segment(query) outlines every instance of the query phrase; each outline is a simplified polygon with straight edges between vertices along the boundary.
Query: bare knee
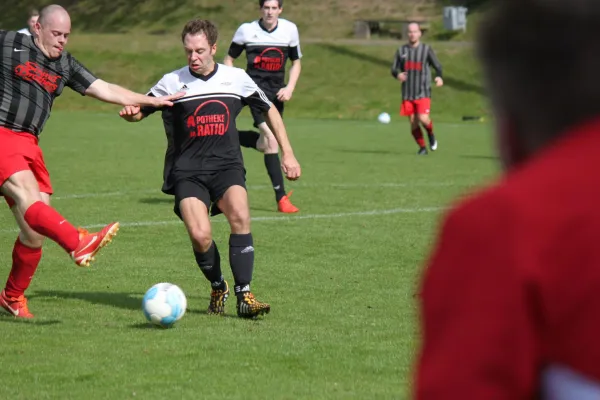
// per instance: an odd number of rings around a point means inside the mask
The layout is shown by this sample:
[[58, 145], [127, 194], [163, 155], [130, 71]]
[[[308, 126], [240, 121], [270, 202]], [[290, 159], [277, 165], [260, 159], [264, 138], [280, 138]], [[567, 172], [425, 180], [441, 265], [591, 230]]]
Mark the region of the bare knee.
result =
[[262, 152], [266, 154], [273, 154], [278, 153], [278, 144], [276, 139], [274, 135], [266, 123], [259, 124], [260, 137], [257, 143], [257, 149]]
[[19, 241], [26, 246], [30, 248], [42, 248], [45, 237], [39, 234], [32, 230], [30, 231], [23, 231], [23, 230], [19, 232]]
[[199, 227], [195, 227], [188, 230], [190, 238], [192, 242], [194, 249], [200, 252], [205, 252], [209, 249], [212, 244], [213, 239], [212, 238], [212, 233], [210, 229]]
[[424, 125], [429, 125], [430, 121], [430, 118], [428, 114], [420, 114], [419, 117], [419, 122]]
[[239, 234], [245, 234], [250, 232], [250, 215], [248, 207], [241, 207], [234, 210], [229, 213], [228, 218], [231, 228], [232, 233]]

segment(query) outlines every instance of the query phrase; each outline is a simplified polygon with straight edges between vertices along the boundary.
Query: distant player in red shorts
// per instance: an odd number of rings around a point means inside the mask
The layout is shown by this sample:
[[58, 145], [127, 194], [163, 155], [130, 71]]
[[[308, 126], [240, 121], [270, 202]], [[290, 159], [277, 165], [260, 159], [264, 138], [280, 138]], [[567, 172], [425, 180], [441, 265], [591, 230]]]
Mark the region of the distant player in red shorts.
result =
[[109, 242], [118, 230], [118, 223], [111, 223], [97, 233], [92, 233], [76, 228], [49, 205], [52, 188], [41, 150], [38, 145], [38, 138], [49, 116], [54, 99], [61, 94], [65, 87], [106, 102], [124, 105], [135, 104], [159, 106], [173, 104], [169, 101], [181, 95], [158, 98], [141, 95], [98, 79], [64, 49], [70, 33], [71, 25], [69, 14], [61, 6], [51, 5], [44, 8], [34, 26], [34, 36], [0, 30], [0, 53], [4, 55], [0, 60], [0, 195], [4, 196], [11, 209], [20, 228], [20, 232], [12, 252], [12, 268], [5, 288], [0, 293], [0, 306], [18, 318], [31, 318], [24, 292], [28, 287], [41, 258], [43, 241], [46, 236], [64, 248], [78, 266], [88, 266], [98, 251]]
[[402, 103], [400, 112], [401, 116], [409, 116], [412, 134], [419, 147], [418, 155], [424, 155], [428, 154], [421, 128], [421, 124], [428, 133], [429, 144], [432, 151], [437, 150], [437, 141], [433, 132], [433, 124], [430, 117], [431, 99], [431, 79], [430, 64], [436, 72], [435, 82], [438, 87], [443, 86], [442, 67], [433, 50], [430, 46], [420, 42], [421, 32], [419, 24], [411, 23], [408, 27], [407, 32], [409, 41], [396, 51], [392, 68], [392, 74], [394, 78], [402, 82]]

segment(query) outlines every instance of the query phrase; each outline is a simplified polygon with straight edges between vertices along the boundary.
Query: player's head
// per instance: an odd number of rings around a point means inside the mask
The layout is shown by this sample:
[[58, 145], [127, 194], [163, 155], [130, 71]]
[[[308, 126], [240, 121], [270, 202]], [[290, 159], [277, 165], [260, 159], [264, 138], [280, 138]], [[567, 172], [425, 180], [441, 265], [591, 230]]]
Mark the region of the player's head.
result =
[[419, 23], [412, 23], [408, 24], [407, 28], [407, 32], [408, 40], [410, 44], [414, 44], [418, 43], [421, 37], [422, 34]]
[[[600, 3], [596, 0], [506, 0], [498, 4], [481, 25], [478, 40], [478, 52], [482, 61], [496, 117], [496, 134], [501, 157], [506, 167], [520, 163], [530, 157], [573, 126], [589, 119], [600, 116], [600, 83], [597, 78], [600, 67], [600, 23]], [[572, 32], [578, 32], [577, 41], [573, 41]]]
[[40, 12], [39, 18], [34, 25], [34, 31], [38, 45], [44, 54], [50, 58], [58, 58], [66, 46], [71, 29], [71, 21], [68, 13], [64, 8], [59, 5], [50, 5], [43, 8]]
[[34, 28], [36, 23], [37, 23], [39, 17], [39, 13], [37, 9], [33, 9], [32, 11], [31, 9], [30, 15], [27, 22], [28, 26], [30, 32], [34, 32]]
[[192, 71], [199, 74], [203, 74], [212, 70], [214, 63], [214, 58], [217, 49], [218, 31], [216, 27], [211, 21], [196, 19], [187, 23], [182, 30], [181, 38], [188, 61], [188, 65]]
[[283, 0], [260, 0], [259, 3], [261, 12], [261, 16], [262, 20], [269, 24], [276, 24], [280, 15], [283, 10]]

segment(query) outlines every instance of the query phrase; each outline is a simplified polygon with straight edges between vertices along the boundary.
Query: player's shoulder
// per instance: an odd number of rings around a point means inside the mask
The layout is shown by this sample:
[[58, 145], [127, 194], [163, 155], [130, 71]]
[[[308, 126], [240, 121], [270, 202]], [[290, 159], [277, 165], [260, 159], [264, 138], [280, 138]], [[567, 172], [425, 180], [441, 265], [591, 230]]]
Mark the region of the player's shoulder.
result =
[[244, 77], [248, 75], [244, 69], [233, 66], [229, 66], [224, 64], [219, 63], [218, 66], [218, 70], [221, 76], [230, 77], [234, 78], [235, 79], [246, 78]]
[[297, 29], [297, 25], [293, 22], [284, 18], [279, 18], [278, 21], [279, 27], [286, 29]]
[[238, 27], [237, 32], [246, 32], [256, 28], [257, 26], [258, 28], [258, 20], [253, 20], [255, 21], [245, 22], [243, 23]]

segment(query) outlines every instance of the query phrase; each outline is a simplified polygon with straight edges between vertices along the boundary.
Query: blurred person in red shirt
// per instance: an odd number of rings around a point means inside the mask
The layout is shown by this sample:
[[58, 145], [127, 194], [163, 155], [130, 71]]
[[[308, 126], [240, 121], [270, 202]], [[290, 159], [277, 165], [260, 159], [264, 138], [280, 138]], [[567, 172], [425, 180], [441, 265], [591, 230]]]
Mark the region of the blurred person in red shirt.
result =
[[457, 205], [447, 216], [425, 273], [420, 295], [423, 339], [418, 361], [414, 393], [418, 400], [475, 399], [481, 400], [562, 399], [584, 400], [600, 398], [600, 254], [595, 245], [600, 238], [600, 82], [597, 78], [600, 65], [600, 3], [596, 0], [505, 0], [490, 11], [478, 37], [478, 51], [483, 64], [496, 117], [496, 136], [499, 152], [507, 171], [497, 184]]

